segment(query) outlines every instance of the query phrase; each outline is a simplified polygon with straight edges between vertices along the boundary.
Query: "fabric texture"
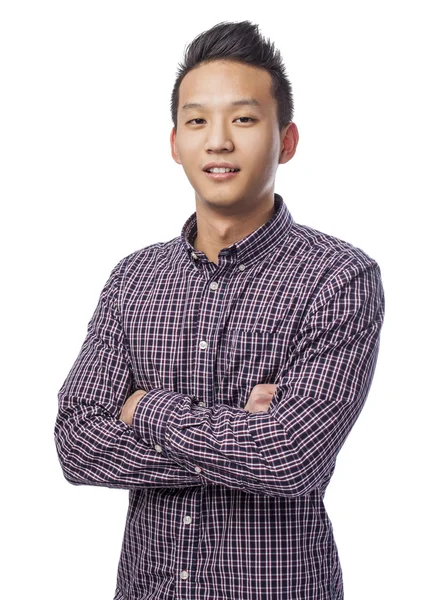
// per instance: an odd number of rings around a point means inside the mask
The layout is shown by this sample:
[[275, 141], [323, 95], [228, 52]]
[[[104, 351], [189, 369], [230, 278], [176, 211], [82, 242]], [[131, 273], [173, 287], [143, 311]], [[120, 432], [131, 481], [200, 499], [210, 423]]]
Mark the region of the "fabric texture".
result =
[[[281, 195], [275, 194], [275, 213], [268, 222], [219, 253], [217, 265], [192, 246], [198, 229], [195, 212], [184, 224], [181, 235], [167, 242], [153, 244], [124, 258], [114, 268], [103, 289], [78, 356], [60, 390], [54, 439], [65, 478], [74, 485], [95, 485], [129, 490], [129, 505], [118, 570], [115, 600], [183, 599], [188, 600], [339, 600], [344, 598], [341, 566], [330, 520], [322, 501], [335, 467], [336, 458], [363, 407], [374, 374], [384, 313], [384, 297], [380, 269], [375, 260], [349, 243], [295, 222]], [[278, 385], [268, 410], [251, 414], [244, 410], [253, 386], [270, 382]], [[135, 411], [131, 427], [118, 419], [124, 402], [135, 389], [146, 390]]]

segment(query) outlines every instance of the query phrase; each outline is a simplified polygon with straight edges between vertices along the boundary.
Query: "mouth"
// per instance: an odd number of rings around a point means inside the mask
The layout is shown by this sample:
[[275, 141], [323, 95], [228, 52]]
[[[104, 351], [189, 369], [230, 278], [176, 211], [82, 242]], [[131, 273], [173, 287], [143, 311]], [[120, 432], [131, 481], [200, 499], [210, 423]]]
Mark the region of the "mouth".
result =
[[224, 181], [233, 179], [237, 174], [241, 170], [236, 168], [226, 168], [220, 167], [222, 168], [211, 168], [203, 171], [210, 179], [216, 181]]

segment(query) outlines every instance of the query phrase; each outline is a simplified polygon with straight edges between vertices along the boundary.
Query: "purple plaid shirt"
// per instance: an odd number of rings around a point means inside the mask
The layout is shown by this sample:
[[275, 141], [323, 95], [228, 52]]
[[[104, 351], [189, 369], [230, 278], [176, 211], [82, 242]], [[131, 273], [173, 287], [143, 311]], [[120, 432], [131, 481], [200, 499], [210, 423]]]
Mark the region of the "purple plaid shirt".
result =
[[[342, 572], [331, 523], [322, 501], [334, 469], [337, 455], [363, 407], [375, 370], [384, 311], [384, 297], [378, 264], [364, 252], [346, 242], [295, 222], [281, 196], [275, 193], [275, 213], [269, 221], [239, 241], [219, 251], [218, 266], [193, 247], [197, 229], [196, 212], [185, 223], [180, 236], [163, 243], [155, 243], [122, 259], [115, 267], [103, 289], [79, 354], [60, 391], [54, 438], [65, 478], [74, 485], [93, 485], [129, 489], [129, 506], [117, 576], [116, 600], [339, 600], [343, 598]], [[270, 382], [278, 385], [268, 411], [249, 413], [243, 410], [253, 386]], [[136, 407], [132, 427], [118, 419], [124, 402], [135, 389], [148, 390]]]

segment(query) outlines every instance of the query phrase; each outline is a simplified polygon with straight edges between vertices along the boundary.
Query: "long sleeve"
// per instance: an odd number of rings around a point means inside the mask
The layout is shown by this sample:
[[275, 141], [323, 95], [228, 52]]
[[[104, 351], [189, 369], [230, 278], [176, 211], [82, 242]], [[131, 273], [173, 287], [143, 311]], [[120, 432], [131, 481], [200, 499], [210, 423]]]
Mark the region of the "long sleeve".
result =
[[79, 354], [58, 395], [59, 404], [54, 433], [58, 456], [65, 478], [74, 485], [92, 485], [128, 489], [152, 487], [186, 487], [203, 485], [197, 476], [145, 444], [135, 434], [134, 429], [118, 419], [125, 400], [134, 390], [134, 382], [118, 308], [119, 282], [127, 259], [123, 259], [113, 270], [101, 293], [97, 307], [88, 325], [88, 332]]
[[373, 261], [366, 266], [357, 262], [351, 263], [326, 282], [311, 303], [300, 329], [294, 339], [268, 411], [253, 413], [221, 403], [210, 407], [201, 407], [188, 396], [157, 388], [149, 390], [136, 407], [133, 422], [136, 433], [150, 447], [161, 446], [163, 455], [198, 473], [202, 481], [264, 495], [294, 497], [307, 494], [325, 481], [332, 471], [336, 457], [363, 407], [374, 374], [384, 313], [384, 296], [378, 264]]

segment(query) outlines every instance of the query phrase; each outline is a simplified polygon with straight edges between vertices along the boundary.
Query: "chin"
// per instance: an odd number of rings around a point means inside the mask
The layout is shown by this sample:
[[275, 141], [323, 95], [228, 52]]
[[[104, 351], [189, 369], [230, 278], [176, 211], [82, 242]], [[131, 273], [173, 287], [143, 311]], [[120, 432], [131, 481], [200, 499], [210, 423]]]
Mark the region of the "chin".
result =
[[224, 206], [231, 205], [239, 203], [241, 199], [239, 195], [228, 192], [228, 191], [223, 193], [217, 191], [213, 193], [201, 194], [197, 194], [200, 200], [204, 203], [210, 205], [220, 206]]

